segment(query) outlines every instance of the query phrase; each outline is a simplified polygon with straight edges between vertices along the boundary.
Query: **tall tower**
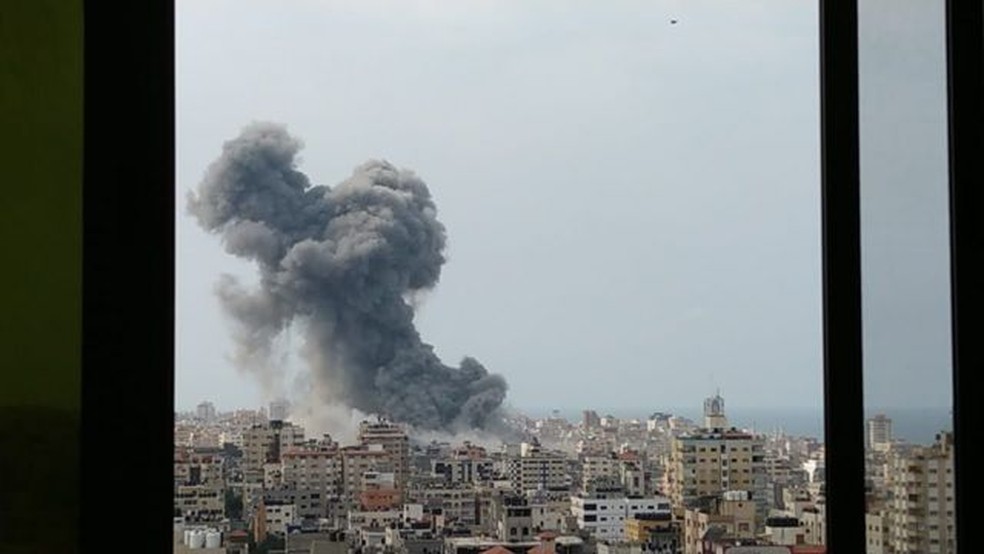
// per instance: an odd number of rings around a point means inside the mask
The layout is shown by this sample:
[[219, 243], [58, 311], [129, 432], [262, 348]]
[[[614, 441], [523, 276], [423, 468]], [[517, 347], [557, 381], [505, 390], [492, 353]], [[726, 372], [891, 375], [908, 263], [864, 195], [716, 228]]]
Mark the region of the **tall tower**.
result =
[[718, 392], [715, 396], [705, 399], [704, 404], [704, 428], [711, 430], [723, 430], [728, 428], [728, 422], [724, 412], [724, 400]]
[[382, 449], [388, 454], [393, 465], [397, 489], [404, 492], [409, 476], [409, 438], [403, 427], [398, 424], [385, 421], [362, 421], [359, 426], [358, 439], [363, 447], [374, 444], [381, 445]]
[[877, 450], [884, 450], [890, 446], [892, 439], [892, 420], [883, 414], [878, 414], [867, 421], [867, 444], [869, 448]]

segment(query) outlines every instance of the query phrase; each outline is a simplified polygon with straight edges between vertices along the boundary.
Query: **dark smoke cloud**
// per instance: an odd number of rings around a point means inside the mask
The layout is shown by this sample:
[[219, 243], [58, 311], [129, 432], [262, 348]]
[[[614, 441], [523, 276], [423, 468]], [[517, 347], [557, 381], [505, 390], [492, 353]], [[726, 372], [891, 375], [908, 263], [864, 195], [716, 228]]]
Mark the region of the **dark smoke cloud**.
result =
[[381, 414], [420, 428], [438, 430], [483, 429], [498, 425], [507, 387], [502, 376], [490, 374], [477, 360], [465, 358], [458, 369], [442, 364], [429, 344], [423, 343], [413, 323], [412, 296], [435, 286], [439, 279], [446, 236], [427, 187], [415, 174], [376, 159], [359, 166], [348, 179], [333, 188], [312, 185], [294, 161], [303, 143], [289, 135], [283, 125], [255, 122], [224, 146], [222, 155], [211, 165], [197, 192], [189, 195], [189, 209], [203, 228], [222, 237], [226, 252], [257, 262], [261, 280], [257, 290], [247, 290], [228, 277], [218, 283], [218, 296], [226, 312], [237, 321], [237, 363], [265, 376], [272, 341], [297, 320], [305, 332], [305, 355], [318, 390], [326, 402], [342, 402], [363, 412]]

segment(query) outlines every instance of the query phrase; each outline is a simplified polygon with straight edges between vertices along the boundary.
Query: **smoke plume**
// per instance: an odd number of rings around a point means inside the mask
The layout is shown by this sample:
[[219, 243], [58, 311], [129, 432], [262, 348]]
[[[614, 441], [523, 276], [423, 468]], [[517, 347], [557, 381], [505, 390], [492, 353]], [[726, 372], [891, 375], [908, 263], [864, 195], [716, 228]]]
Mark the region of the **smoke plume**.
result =
[[274, 369], [270, 359], [273, 342], [291, 324], [303, 329], [305, 358], [311, 373], [313, 389], [325, 403], [345, 405], [365, 413], [379, 414], [422, 429], [449, 431], [498, 427], [507, 386], [502, 376], [489, 373], [478, 361], [466, 357], [457, 369], [442, 364], [429, 344], [423, 342], [413, 323], [413, 298], [438, 284], [447, 238], [426, 184], [413, 173], [378, 160], [367, 161], [336, 187], [314, 186], [296, 166], [296, 157], [303, 144], [279, 124], [253, 123], [223, 147], [222, 155], [210, 166], [196, 193], [188, 195], [188, 209], [204, 229], [220, 236], [228, 253], [256, 262], [260, 273], [259, 286], [249, 291], [228, 275], [218, 282], [217, 293], [222, 307], [236, 322], [236, 362], [266, 382]]

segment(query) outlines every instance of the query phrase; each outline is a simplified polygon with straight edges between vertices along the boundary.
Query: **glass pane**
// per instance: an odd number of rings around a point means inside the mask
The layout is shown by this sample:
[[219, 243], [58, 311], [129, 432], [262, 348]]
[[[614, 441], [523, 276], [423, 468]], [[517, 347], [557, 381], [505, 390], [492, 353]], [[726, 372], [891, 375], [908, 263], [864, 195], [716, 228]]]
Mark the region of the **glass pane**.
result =
[[[176, 399], [181, 517], [214, 481], [228, 498], [208, 525], [233, 527], [262, 519], [273, 537], [295, 526], [340, 529], [365, 546], [389, 540], [373, 528], [400, 506], [402, 523], [424, 520], [519, 551], [555, 530], [573, 545], [584, 539], [691, 552], [704, 540], [711, 544], [821, 545], [825, 523], [822, 391], [819, 153], [818, 16], [816, 3], [775, 0], [757, 4], [696, 1], [602, 3], [368, 1], [279, 3], [233, 0], [178, 2], [178, 337]], [[218, 478], [192, 459], [211, 448], [226, 467]], [[322, 494], [312, 508], [283, 490]], [[389, 421], [366, 427], [374, 415]]]
[[868, 493], [868, 552], [954, 552], [951, 344], [949, 266], [945, 24], [944, 2], [861, 0], [859, 26], [863, 305]]

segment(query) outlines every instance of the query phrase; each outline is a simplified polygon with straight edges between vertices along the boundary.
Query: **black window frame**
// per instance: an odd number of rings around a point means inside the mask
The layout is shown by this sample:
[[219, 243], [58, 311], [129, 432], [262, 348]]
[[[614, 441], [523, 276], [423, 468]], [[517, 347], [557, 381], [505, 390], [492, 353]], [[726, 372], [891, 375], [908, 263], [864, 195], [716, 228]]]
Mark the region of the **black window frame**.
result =
[[[82, 506], [98, 501], [102, 490], [130, 487], [135, 478], [147, 485], [142, 510], [124, 514], [114, 532], [118, 541], [144, 545], [147, 552], [171, 550], [174, 361], [175, 103], [174, 84], [175, 16], [173, 0], [139, 2], [84, 2], [84, 254], [83, 269]], [[819, 0], [820, 24], [824, 393], [827, 496], [827, 546], [832, 551], [852, 551], [865, 544], [862, 394], [859, 197], [857, 0]], [[984, 218], [979, 217], [984, 179], [981, 105], [983, 100], [984, 47], [981, 2], [946, 0], [953, 353], [955, 464], [958, 551], [972, 549], [972, 500], [981, 495], [981, 457], [970, 448], [981, 436], [971, 420], [974, 400], [984, 396], [974, 372], [984, 366], [984, 346], [972, 333], [984, 317], [984, 265], [974, 263], [984, 249]], [[82, 510], [80, 530], [82, 551], [95, 550], [103, 541], [97, 510]], [[120, 450], [112, 444], [117, 436], [129, 436], [133, 447]], [[111, 465], [122, 469], [108, 474], [100, 470]]]

